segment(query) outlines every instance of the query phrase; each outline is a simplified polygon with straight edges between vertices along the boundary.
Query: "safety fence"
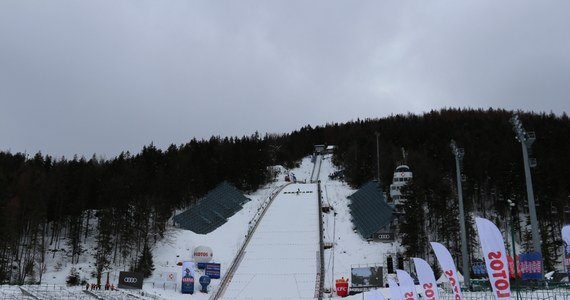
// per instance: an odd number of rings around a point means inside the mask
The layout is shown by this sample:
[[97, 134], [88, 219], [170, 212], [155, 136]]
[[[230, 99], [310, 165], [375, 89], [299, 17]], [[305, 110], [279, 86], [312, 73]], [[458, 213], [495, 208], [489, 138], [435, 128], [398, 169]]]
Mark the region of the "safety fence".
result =
[[[526, 290], [511, 291], [511, 295], [510, 299], [517, 300], [515, 299], [528, 300], [570, 300], [570, 288], [558, 288], [554, 289]], [[495, 300], [494, 294], [490, 291], [483, 291], [479, 292], [462, 292], [463, 298], [461, 299], [470, 300]], [[455, 299], [452, 293], [440, 293], [440, 300], [453, 300]]]
[[220, 283], [216, 290], [212, 293], [210, 299], [214, 300], [220, 298], [225, 291], [225, 289], [231, 280], [235, 271], [239, 265], [244, 256], [245, 250], [259, 223], [265, 214], [268, 208], [275, 198], [283, 189], [291, 183], [288, 183], [276, 189], [261, 205], [258, 210], [258, 211], [249, 223], [250, 225], [244, 241], [238, 252], [236, 256], [232, 262], [226, 273], [222, 278]]

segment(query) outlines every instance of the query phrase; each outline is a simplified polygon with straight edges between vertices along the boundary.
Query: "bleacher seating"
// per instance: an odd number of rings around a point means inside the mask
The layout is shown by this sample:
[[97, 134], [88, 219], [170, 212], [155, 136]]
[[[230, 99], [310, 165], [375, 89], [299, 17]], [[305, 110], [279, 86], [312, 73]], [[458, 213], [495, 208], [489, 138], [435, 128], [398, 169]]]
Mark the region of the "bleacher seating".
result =
[[225, 181], [209, 192], [194, 205], [187, 210], [177, 215], [172, 219], [182, 228], [192, 231], [199, 234], [206, 234], [214, 230], [225, 223], [229, 217], [233, 216], [237, 212], [242, 209], [243, 205], [251, 199], [246, 197], [232, 185]]
[[365, 238], [372, 238], [374, 234], [384, 227], [390, 224], [393, 218], [393, 209], [385, 202], [384, 195], [380, 189], [377, 181], [370, 181], [349, 197], [351, 201], [350, 205], [349, 205], [352, 217], [353, 224], [358, 232]]

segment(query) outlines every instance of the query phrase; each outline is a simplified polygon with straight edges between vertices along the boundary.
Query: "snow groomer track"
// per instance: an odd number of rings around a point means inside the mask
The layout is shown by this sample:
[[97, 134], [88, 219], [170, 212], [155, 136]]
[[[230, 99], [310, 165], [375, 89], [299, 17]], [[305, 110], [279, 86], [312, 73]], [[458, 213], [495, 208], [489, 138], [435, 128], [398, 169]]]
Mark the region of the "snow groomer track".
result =
[[319, 253], [319, 224], [318, 193], [316, 184], [291, 184], [284, 188], [275, 198], [258, 225], [245, 250], [237, 268], [228, 280], [219, 299], [313, 299], [318, 295]]

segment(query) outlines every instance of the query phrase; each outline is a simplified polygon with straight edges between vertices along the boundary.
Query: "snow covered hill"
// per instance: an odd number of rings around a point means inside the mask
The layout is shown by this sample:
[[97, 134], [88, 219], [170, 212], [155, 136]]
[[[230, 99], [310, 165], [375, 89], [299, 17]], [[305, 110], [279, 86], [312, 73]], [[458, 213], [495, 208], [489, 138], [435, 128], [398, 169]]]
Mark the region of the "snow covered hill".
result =
[[[144, 281], [143, 290], [138, 292], [140, 298], [144, 292], [144, 298], [178, 299], [184, 296], [180, 292], [181, 270], [180, 262], [192, 260], [193, 248], [202, 245], [213, 248], [213, 261], [221, 264], [221, 277], [225, 276], [228, 269], [246, 240], [246, 236], [260, 216], [270, 199], [280, 187], [286, 185], [285, 172], [281, 172], [276, 181], [247, 196], [253, 201], [247, 202], [242, 210], [228, 220], [228, 222], [209, 234], [203, 235], [173, 227], [169, 228], [165, 238], [157, 243], [153, 249], [153, 254], [155, 269], [152, 276]], [[300, 212], [309, 212], [316, 215], [317, 207], [316, 184], [297, 184], [292, 186], [283, 192], [308, 191], [299, 196], [295, 194], [279, 197], [268, 210], [269, 219], [279, 220], [273, 225], [274, 231], [278, 229], [274, 226], [284, 226], [279, 234], [269, 231], [258, 230], [252, 240], [252, 245], [273, 244], [278, 247], [267, 248], [272, 257], [264, 257], [272, 263], [258, 265], [262, 270], [250, 266], [248, 271], [238, 271], [234, 282], [238, 282], [241, 275], [267, 272], [267, 268], [284, 269], [282, 265], [276, 263], [279, 258], [300, 273], [305, 268], [310, 269], [311, 279], [308, 285], [314, 295], [316, 266], [318, 246], [318, 222], [310, 221], [313, 225], [300, 222]], [[324, 236], [325, 242], [334, 244], [333, 248], [325, 250], [325, 260], [324, 289], [332, 293], [328, 296], [334, 296], [334, 280], [341, 277], [349, 278], [352, 265], [382, 264], [384, 251], [393, 252], [397, 250], [398, 245], [375, 243], [369, 243], [353, 232], [346, 197], [355, 192], [342, 182], [328, 179], [328, 174], [336, 171], [331, 162], [331, 155], [322, 156], [318, 170], [323, 194], [323, 201], [332, 207], [333, 211], [323, 215]], [[62, 286], [73, 268], [78, 272], [80, 277], [88, 282], [96, 282], [91, 274], [94, 268], [91, 257], [86, 254], [78, 264], [72, 265], [63, 254], [56, 254], [47, 265], [42, 284]], [[287, 240], [292, 243], [307, 243], [306, 252], [297, 254], [307, 259], [297, 264], [287, 257], [291, 254], [285, 243], [274, 243], [275, 239]], [[309, 156], [301, 161], [300, 168], [288, 171], [294, 172], [299, 182], [310, 182], [314, 166]], [[206, 294], [200, 292], [198, 282], [192, 299], [209, 299], [218, 288], [221, 280], [213, 279]], [[120, 271], [128, 271], [121, 267], [112, 267], [109, 276], [110, 281], [116, 285]], [[268, 290], [244, 287], [244, 294], [255, 300], [257, 291]], [[246, 267], [250, 259], [255, 259], [256, 255], [249, 251], [242, 263]], [[299, 234], [304, 230], [311, 233], [301, 242]], [[79, 291], [85, 287], [66, 287], [70, 291]], [[197, 277], [203, 274], [203, 270], [196, 270]], [[230, 299], [232, 289], [231, 284], [227, 291]], [[288, 285], [282, 281], [276, 285]], [[265, 281], [264, 285], [268, 286], [269, 282]], [[85, 248], [90, 249], [89, 243]]]
[[[93, 299], [94, 295], [102, 299], [213, 299], [228, 271], [241, 249], [246, 249], [229, 285], [225, 288], [224, 299], [306, 299], [314, 297], [317, 287], [317, 266], [319, 245], [317, 187], [310, 179], [316, 179], [310, 157], [305, 157], [297, 169], [281, 171], [276, 181], [247, 196], [251, 200], [222, 226], [208, 234], [204, 235], [170, 226], [164, 239], [157, 242], [152, 249], [155, 269], [151, 277], [144, 280], [143, 290], [97, 291], [85, 291], [83, 286], [65, 287], [66, 278], [73, 269], [87, 282], [94, 282], [92, 256], [83, 255], [79, 263], [71, 265], [63, 250], [50, 257], [41, 286], [0, 286], [0, 299]], [[331, 208], [330, 212], [322, 214], [324, 242], [333, 247], [324, 251], [324, 298], [339, 298], [335, 292], [335, 279], [351, 278], [351, 267], [385, 266], [385, 255], [402, 252], [400, 243], [368, 242], [353, 230], [347, 196], [356, 192], [341, 181], [330, 180], [328, 175], [336, 171], [331, 161], [331, 155], [322, 156], [318, 178], [321, 182], [323, 204]], [[206, 293], [200, 292], [200, 286], [196, 281], [194, 295], [181, 294], [182, 262], [192, 260], [193, 249], [199, 246], [207, 246], [213, 249], [213, 262], [221, 264], [221, 279], [213, 279]], [[121, 267], [114, 266], [108, 274], [110, 282], [117, 286], [119, 271], [128, 271]], [[293, 184], [285, 181], [286, 171], [294, 172], [299, 183]], [[348, 297], [344, 299], [362, 299], [370, 295], [366, 293]], [[466, 298], [477, 299], [484, 295], [465, 293]], [[389, 300], [390, 296], [389, 290], [381, 287], [380, 292]], [[84, 246], [91, 252], [94, 244], [90, 238]], [[204, 274], [204, 270], [196, 269], [196, 279]], [[249, 234], [251, 238], [249, 244], [245, 244]], [[451, 296], [443, 291], [441, 296]], [[259, 227], [253, 231], [258, 221]]]
[[[181, 294], [182, 261], [192, 261], [193, 249], [199, 246], [210, 246], [213, 251], [213, 261], [221, 264], [221, 277], [225, 277], [241, 248], [245, 250], [243, 258], [224, 294], [226, 299], [293, 299], [312, 298], [315, 292], [319, 241], [317, 203], [316, 184], [311, 184], [311, 178], [315, 178], [311, 157], [306, 157], [297, 169], [292, 170], [300, 183], [291, 185], [285, 181], [285, 171], [281, 172], [276, 181], [247, 196], [251, 200], [223, 225], [209, 234], [203, 235], [173, 227], [168, 228], [167, 235], [152, 248], [155, 269], [151, 277], [144, 280], [143, 290], [97, 291], [83, 291], [86, 287], [65, 287], [65, 280], [73, 268], [81, 278], [89, 282], [96, 282], [92, 275], [95, 267], [92, 256], [83, 255], [79, 263], [71, 264], [63, 251], [56, 253], [48, 262], [41, 286], [22, 286], [29, 296], [24, 296], [22, 290], [13, 286], [0, 286], [0, 299], [92, 299], [95, 294], [101, 299], [212, 299], [220, 287], [221, 279], [213, 279], [206, 293], [200, 293], [200, 285], [196, 282], [194, 295]], [[322, 190], [322, 203], [331, 207], [331, 211], [323, 214], [324, 241], [333, 247], [324, 251], [324, 298], [338, 298], [334, 290], [336, 278], [350, 278], [352, 267], [385, 265], [385, 254], [402, 252], [401, 244], [395, 243], [368, 242], [353, 230], [347, 197], [355, 192], [343, 182], [329, 179], [327, 175], [336, 171], [328, 154], [321, 158], [319, 178]], [[111, 283], [117, 286], [119, 271], [128, 271], [121, 267], [114, 266], [108, 274]], [[348, 296], [347, 299], [363, 299], [367, 294]], [[386, 298], [390, 299], [388, 289], [380, 289]], [[204, 274], [204, 270], [196, 270], [196, 279]], [[249, 234], [252, 234], [249, 248], [245, 243]], [[92, 244], [87, 243], [84, 248], [93, 251]], [[258, 222], [260, 227], [253, 232], [254, 225]], [[473, 294], [470, 298], [477, 299], [480, 295]], [[289, 185], [280, 193], [280, 188]], [[450, 294], [441, 293], [449, 298]]]

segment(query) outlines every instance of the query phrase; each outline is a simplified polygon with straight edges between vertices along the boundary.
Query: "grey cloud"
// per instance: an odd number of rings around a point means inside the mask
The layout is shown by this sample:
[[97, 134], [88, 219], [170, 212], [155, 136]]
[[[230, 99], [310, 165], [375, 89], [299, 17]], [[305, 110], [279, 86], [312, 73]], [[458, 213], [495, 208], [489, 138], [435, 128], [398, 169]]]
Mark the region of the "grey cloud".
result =
[[207, 138], [212, 135], [240, 136], [258, 132], [289, 132], [307, 124], [315, 125], [410, 112], [418, 113], [445, 107], [494, 107], [540, 111], [568, 112], [568, 102], [570, 39], [565, 31], [570, 27], [567, 1], [501, 1], [444, 1], [405, 3], [401, 1], [218, 1], [38, 1], [0, 1], [0, 102], [0, 150], [41, 152], [58, 156], [103, 154], [110, 158], [123, 150], [136, 152], [152, 141], [159, 147], [188, 142], [192, 137]]

